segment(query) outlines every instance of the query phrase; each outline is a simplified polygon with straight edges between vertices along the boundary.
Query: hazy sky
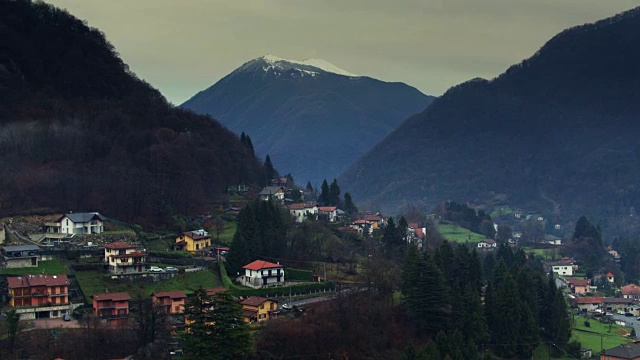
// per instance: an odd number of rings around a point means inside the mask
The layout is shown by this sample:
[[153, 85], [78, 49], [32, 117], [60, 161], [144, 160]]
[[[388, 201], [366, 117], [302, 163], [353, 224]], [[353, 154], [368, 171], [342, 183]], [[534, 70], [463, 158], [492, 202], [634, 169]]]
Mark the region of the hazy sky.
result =
[[180, 104], [199, 91], [208, 87], [247, 61], [266, 54], [292, 59], [322, 58], [350, 72], [389, 81], [402, 81], [428, 94], [440, 95], [451, 86], [475, 77], [493, 78], [513, 64], [531, 55], [551, 37], [565, 28], [604, 18], [640, 5], [639, 0], [271, 0], [48, 0], [103, 31], [124, 60], [137, 75], [159, 89], [173, 104]]

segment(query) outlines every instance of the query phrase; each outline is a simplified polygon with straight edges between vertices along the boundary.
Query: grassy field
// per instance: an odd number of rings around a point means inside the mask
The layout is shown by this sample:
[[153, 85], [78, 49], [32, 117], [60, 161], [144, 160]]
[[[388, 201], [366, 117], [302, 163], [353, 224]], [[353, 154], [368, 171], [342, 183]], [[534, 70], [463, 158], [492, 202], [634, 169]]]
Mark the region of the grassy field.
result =
[[573, 332], [573, 338], [581, 342], [583, 348], [591, 348], [595, 353], [601, 351], [601, 346], [605, 349], [609, 349], [617, 346], [621, 344], [633, 341], [624, 335], [629, 334], [632, 328], [624, 327], [614, 324], [611, 327], [611, 332], [609, 332], [609, 324], [604, 324], [594, 319], [589, 320], [590, 326], [586, 327], [584, 323], [587, 319], [583, 317], [575, 316], [575, 328]]
[[84, 294], [86, 302], [90, 302], [92, 294], [108, 292], [128, 292], [133, 298], [138, 294], [144, 296], [148, 296], [157, 291], [184, 290], [186, 294], [191, 294], [196, 289], [200, 287], [207, 288], [222, 286], [222, 282], [217, 272], [207, 270], [203, 271], [180, 274], [170, 279], [155, 283], [130, 283], [111, 279], [107, 276], [103, 276], [95, 271], [80, 271], [76, 272], [76, 278]]
[[41, 261], [38, 263], [38, 267], [28, 268], [18, 268], [14, 269], [10, 268], [4, 268], [0, 269], [0, 274], [5, 275], [13, 275], [46, 274], [50, 275], [61, 274], [68, 274], [69, 270], [64, 261], [60, 260], [49, 260], [45, 261]]
[[523, 250], [527, 253], [533, 253], [537, 256], [541, 256], [542, 257], [546, 260], [557, 260], [561, 258], [561, 256], [558, 251], [558, 250], [554, 248], [542, 249], [534, 249], [527, 247], [523, 247]]
[[[220, 234], [220, 243], [225, 244], [231, 244], [234, 235], [236, 230], [236, 222], [234, 221], [226, 221], [225, 220], [224, 229]], [[217, 240], [217, 235], [215, 232], [211, 234], [212, 238], [212, 241], [216, 242]]]
[[453, 224], [447, 223], [441, 223], [437, 225], [438, 232], [446, 239], [453, 242], [459, 243], [463, 243], [468, 241], [473, 242], [478, 242], [486, 239], [487, 238], [483, 235], [475, 233], [467, 229]]

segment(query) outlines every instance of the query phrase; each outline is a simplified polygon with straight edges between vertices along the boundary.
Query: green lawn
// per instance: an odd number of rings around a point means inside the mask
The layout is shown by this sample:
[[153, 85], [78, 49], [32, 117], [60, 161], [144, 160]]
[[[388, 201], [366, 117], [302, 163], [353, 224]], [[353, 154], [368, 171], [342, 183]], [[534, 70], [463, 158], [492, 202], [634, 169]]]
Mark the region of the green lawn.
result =
[[39, 261], [38, 267], [19, 268], [4, 268], [0, 269], [0, 275], [13, 275], [46, 274], [50, 275], [61, 274], [68, 274], [69, 270], [65, 264], [65, 262], [61, 260], [49, 260], [45, 261]]
[[[220, 240], [219, 242], [223, 244], [231, 244], [234, 235], [236, 230], [236, 222], [234, 221], [225, 221], [224, 229], [220, 234]], [[213, 242], [217, 242], [217, 235], [215, 232], [211, 233], [212, 239]]]
[[486, 239], [485, 235], [478, 234], [467, 229], [453, 224], [445, 224], [441, 223], [437, 225], [438, 232], [446, 239], [450, 241], [458, 243], [473, 242], [478, 242]]
[[546, 260], [556, 260], [561, 258], [561, 256], [558, 251], [558, 250], [554, 248], [542, 249], [534, 249], [527, 247], [523, 247], [523, 250], [527, 253], [533, 253], [537, 256], [541, 256], [542, 257]]
[[213, 272], [208, 270], [203, 271], [180, 274], [170, 279], [155, 283], [130, 283], [112, 279], [95, 271], [80, 271], [76, 272], [76, 278], [84, 294], [86, 302], [90, 302], [92, 294], [108, 292], [128, 292], [133, 298], [138, 294], [148, 296], [157, 291], [184, 290], [186, 294], [190, 294], [199, 287], [206, 288], [222, 286], [222, 282], [217, 272]]
[[605, 324], [593, 319], [589, 320], [590, 326], [586, 327], [583, 322], [587, 319], [576, 315], [575, 320], [575, 328], [573, 332], [573, 338], [581, 342], [583, 348], [591, 348], [595, 353], [601, 351], [601, 344], [604, 349], [609, 349], [617, 346], [621, 344], [631, 342], [631, 339], [625, 336], [627, 334], [632, 330], [628, 327], [623, 327], [615, 324], [611, 325], [611, 332], [609, 332], [609, 324]]

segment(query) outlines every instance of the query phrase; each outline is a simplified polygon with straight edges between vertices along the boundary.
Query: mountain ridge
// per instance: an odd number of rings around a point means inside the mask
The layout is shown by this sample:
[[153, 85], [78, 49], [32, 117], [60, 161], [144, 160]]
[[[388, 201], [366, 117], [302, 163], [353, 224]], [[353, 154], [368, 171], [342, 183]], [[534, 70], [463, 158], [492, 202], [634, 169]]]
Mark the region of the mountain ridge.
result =
[[[355, 196], [371, 204], [387, 204], [386, 210], [397, 211], [404, 204], [419, 203], [429, 207], [442, 200], [468, 201], [477, 204], [490, 204], [497, 195], [506, 195], [509, 200], [520, 205], [546, 210], [541, 194], [560, 201], [563, 217], [574, 217], [581, 212], [589, 213], [605, 222], [612, 221], [613, 214], [624, 215], [640, 200], [640, 196], [630, 174], [640, 174], [640, 168], [633, 164], [639, 150], [632, 139], [640, 132], [637, 117], [640, 112], [640, 71], [634, 64], [640, 57], [637, 46], [640, 42], [640, 10], [636, 8], [611, 18], [565, 30], [552, 38], [536, 53], [492, 80], [474, 79], [455, 86], [433, 102], [424, 112], [410, 118], [338, 178], [341, 185]], [[385, 186], [385, 172], [398, 173], [395, 185]], [[587, 194], [589, 199], [580, 198], [579, 193]], [[619, 165], [629, 170], [629, 174], [619, 169]]]
[[308, 64], [292, 63], [277, 57], [260, 57], [247, 62], [205, 90], [200, 92], [180, 106], [196, 112], [212, 115], [235, 133], [244, 132], [251, 136], [256, 151], [262, 156], [269, 155], [274, 164], [285, 173], [290, 173], [303, 184], [308, 180], [317, 187], [324, 178], [334, 178], [362, 153], [387, 134], [409, 115], [423, 110], [430, 102], [432, 98], [405, 84], [385, 82], [364, 76], [349, 76], [332, 73]]

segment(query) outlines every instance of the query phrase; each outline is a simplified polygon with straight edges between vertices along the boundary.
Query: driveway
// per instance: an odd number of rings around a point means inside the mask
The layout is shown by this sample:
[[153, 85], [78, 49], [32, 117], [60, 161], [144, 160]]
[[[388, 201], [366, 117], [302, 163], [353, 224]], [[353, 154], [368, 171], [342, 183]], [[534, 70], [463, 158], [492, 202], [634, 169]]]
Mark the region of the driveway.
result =
[[631, 327], [635, 329], [636, 334], [640, 334], [640, 321], [636, 320], [636, 317], [617, 314], [613, 314], [611, 317], [615, 320], [618, 321], [622, 321], [626, 324], [624, 325]]

